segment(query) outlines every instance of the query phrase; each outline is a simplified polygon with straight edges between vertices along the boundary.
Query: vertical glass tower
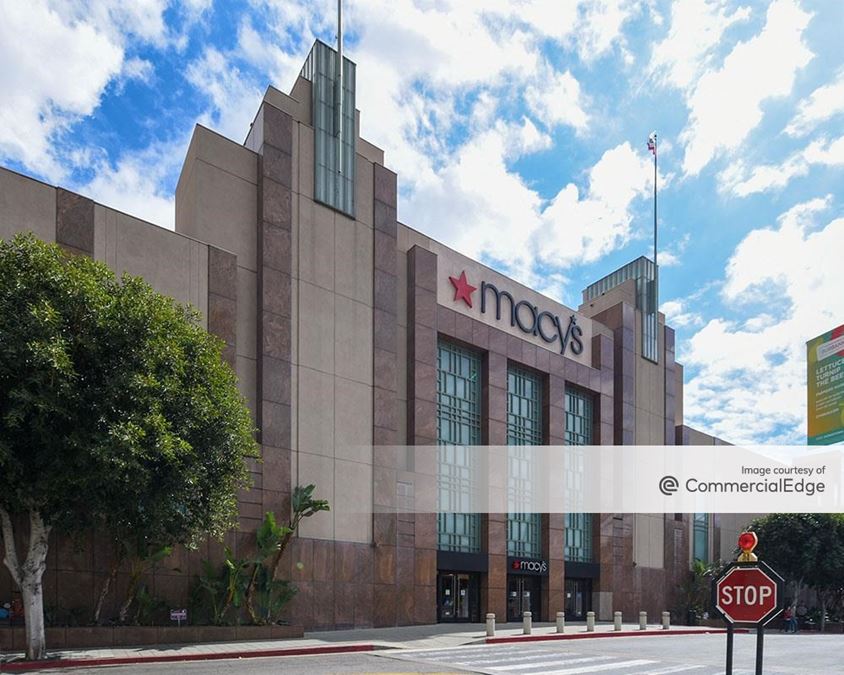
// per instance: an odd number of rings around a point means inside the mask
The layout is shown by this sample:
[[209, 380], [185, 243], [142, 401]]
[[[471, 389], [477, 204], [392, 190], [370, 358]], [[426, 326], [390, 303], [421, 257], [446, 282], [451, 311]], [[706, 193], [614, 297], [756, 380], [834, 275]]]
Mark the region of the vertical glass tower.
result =
[[301, 71], [301, 76], [312, 83], [312, 107], [314, 134], [314, 196], [315, 200], [355, 218], [355, 182], [356, 150], [355, 109], [355, 64], [343, 57], [343, 90], [341, 96], [337, 51], [320, 41], [316, 41]]
[[659, 362], [658, 347], [658, 303], [656, 277], [656, 267], [650, 259], [642, 256], [615, 271], [587, 287], [584, 291], [584, 302], [589, 302], [613, 288], [628, 280], [634, 279], [636, 288], [636, 308], [642, 312], [642, 356], [654, 362]]

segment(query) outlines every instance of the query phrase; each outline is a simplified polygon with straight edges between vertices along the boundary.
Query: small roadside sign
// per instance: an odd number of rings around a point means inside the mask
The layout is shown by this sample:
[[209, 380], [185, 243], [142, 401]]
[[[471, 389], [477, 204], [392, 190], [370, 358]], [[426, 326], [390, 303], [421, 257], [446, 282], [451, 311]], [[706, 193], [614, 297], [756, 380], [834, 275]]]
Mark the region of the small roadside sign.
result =
[[170, 621], [177, 621], [180, 627], [182, 621], [187, 621], [187, 609], [170, 609]]

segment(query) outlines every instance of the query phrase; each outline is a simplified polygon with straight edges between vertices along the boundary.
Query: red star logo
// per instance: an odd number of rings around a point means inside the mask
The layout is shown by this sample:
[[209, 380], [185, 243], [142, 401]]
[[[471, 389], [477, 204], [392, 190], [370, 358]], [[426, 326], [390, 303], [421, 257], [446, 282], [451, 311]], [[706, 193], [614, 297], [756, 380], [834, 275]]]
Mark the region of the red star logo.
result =
[[478, 288], [469, 284], [467, 280], [465, 271], [462, 271], [459, 277], [448, 277], [455, 290], [454, 301], [461, 299], [471, 308], [473, 306], [472, 301], [472, 293]]

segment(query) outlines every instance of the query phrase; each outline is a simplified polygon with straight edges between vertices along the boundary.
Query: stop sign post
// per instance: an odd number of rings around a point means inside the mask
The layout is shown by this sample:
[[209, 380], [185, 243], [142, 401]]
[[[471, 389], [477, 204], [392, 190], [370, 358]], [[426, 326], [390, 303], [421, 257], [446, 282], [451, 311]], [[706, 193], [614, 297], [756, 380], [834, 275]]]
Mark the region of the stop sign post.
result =
[[764, 627], [782, 612], [784, 601], [784, 579], [766, 563], [757, 560], [755, 555], [751, 555], [756, 543], [755, 534], [751, 545], [747, 538], [740, 540], [744, 553], [737, 562], [730, 563], [712, 583], [712, 603], [716, 612], [727, 624], [727, 640], [726, 671], [727, 675], [732, 674], [733, 636], [735, 626], [756, 627], [757, 634], [756, 673], [762, 675]]

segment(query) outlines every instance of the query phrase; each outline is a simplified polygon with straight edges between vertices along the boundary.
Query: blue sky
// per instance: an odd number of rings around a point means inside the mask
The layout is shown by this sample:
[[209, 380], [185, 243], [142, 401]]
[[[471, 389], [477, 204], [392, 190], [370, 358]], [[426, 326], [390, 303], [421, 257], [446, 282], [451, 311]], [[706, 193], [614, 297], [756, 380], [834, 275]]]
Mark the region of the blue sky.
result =
[[[652, 248], [652, 159], [644, 143], [653, 129], [660, 138], [660, 251], [662, 307], [678, 332], [679, 357], [686, 365], [686, 422], [735, 442], [802, 443], [805, 435], [805, 340], [844, 322], [844, 299], [840, 278], [844, 248], [844, 54], [840, 41], [844, 3], [801, 0], [748, 1], [464, 0], [349, 0], [346, 4], [346, 52], [358, 65], [358, 102], [363, 136], [386, 150], [386, 163], [399, 173], [401, 220], [575, 307], [582, 287]], [[0, 163], [19, 171], [90, 195], [100, 201], [172, 228], [174, 188], [192, 129], [199, 122], [241, 142], [268, 83], [288, 91], [315, 37], [334, 42], [336, 2], [319, 0], [63, 2], [0, 0]]]

